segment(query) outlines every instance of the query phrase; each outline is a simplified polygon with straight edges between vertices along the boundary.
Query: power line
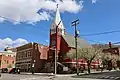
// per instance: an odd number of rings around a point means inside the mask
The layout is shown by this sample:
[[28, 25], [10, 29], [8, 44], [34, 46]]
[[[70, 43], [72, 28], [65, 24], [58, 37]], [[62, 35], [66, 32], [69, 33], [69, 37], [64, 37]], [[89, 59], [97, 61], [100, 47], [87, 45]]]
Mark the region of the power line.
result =
[[120, 30], [115, 30], [114, 31], [104, 32], [98, 33], [94, 33], [82, 35], [79, 36], [88, 36], [101, 35], [113, 33], [120, 32]]
[[[120, 30], [113, 30], [115, 31], [111, 31], [98, 33], [84, 34], [79, 36], [89, 36], [102, 35], [109, 34], [113, 33], [120, 32]], [[1, 18], [9, 20], [13, 22], [21, 23], [23, 22], [21, 22], [7, 18], [7, 17], [0, 16]], [[40, 28], [38, 28], [44, 32], [49, 31], [46, 29]]]
[[114, 44], [120, 44], [120, 42], [114, 42], [116, 43], [111, 43]]

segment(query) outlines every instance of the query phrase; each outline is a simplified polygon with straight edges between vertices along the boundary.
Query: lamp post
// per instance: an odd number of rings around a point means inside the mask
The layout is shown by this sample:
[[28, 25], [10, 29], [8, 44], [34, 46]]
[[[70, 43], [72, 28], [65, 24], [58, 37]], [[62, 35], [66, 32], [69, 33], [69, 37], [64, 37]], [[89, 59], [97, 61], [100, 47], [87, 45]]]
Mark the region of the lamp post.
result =
[[35, 70], [35, 64], [36, 60], [33, 60], [32, 67], [32, 74], [34, 74]]
[[61, 20], [58, 24], [57, 26], [56, 24], [56, 43], [55, 56], [55, 75], [56, 77], [57, 69], [57, 59], [56, 59], [58, 51], [57, 53], [58, 49], [57, 51], [57, 41], [58, 29], [59, 24], [60, 26]]
[[56, 69], [57, 65], [56, 54], [57, 50], [56, 52], [56, 48], [50, 48], [50, 49], [55, 51], [55, 58], [54, 56], [55, 60], [55, 67], [54, 65], [55, 69], [54, 67], [55, 72], [54, 73], [54, 78], [56, 76], [57, 70]]
[[74, 26], [75, 28], [75, 42], [76, 54], [76, 65], [77, 71], [77, 75], [79, 75], [79, 74], [78, 61], [78, 60], [77, 47], [77, 39], [79, 32], [78, 34], [77, 27], [76, 29], [77, 24], [79, 24], [79, 19], [76, 20], [72, 22], [72, 26]]

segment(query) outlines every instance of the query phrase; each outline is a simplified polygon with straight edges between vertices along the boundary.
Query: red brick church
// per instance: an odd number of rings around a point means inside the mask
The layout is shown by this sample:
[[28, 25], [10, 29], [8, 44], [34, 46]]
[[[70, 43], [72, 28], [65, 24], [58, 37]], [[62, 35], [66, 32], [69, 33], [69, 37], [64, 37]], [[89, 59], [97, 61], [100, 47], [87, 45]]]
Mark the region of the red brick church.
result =
[[[48, 62], [54, 62], [55, 56], [55, 52], [56, 50], [57, 57], [57, 61], [63, 64], [67, 63], [68, 64], [72, 64], [70, 65], [75, 66], [76, 61], [74, 60], [76, 59], [71, 60], [64, 57], [64, 55], [67, 55], [65, 54], [71, 50], [71, 49], [75, 49], [75, 40], [74, 36], [68, 34], [66, 31], [65, 27], [63, 23], [59, 12], [59, 8], [57, 6], [56, 13], [56, 14], [51, 27], [50, 30], [50, 40], [49, 51], [48, 58]], [[91, 45], [86, 41], [84, 39], [78, 38], [78, 45], [77, 43], [78, 48], [84, 48], [91, 47]], [[80, 61], [79, 59], [79, 62], [85, 64], [83, 65], [87, 65], [88, 64], [84, 61], [86, 60], [81, 59]]]
[[[72, 51], [70, 50], [75, 49], [75, 40], [74, 36], [70, 35], [66, 32], [65, 26], [64, 26], [60, 16], [59, 9], [57, 6], [56, 13], [56, 14], [51, 27], [50, 30], [50, 43], [49, 47], [47, 46], [36, 43], [32, 43], [34, 42], [21, 46], [20, 46], [16, 48], [17, 52], [16, 59], [16, 68], [20, 68], [22, 72], [23, 71], [28, 72], [32, 71], [33, 67], [35, 70], [35, 72], [49, 72], [54, 71], [55, 54], [56, 52], [57, 60], [57, 70], [61, 71], [62, 68], [66, 66], [67, 67], [70, 69], [71, 69], [75, 68], [76, 64], [76, 59], [68, 59], [66, 56], [67, 52]], [[84, 39], [78, 38], [77, 42], [78, 42], [77, 46], [79, 47], [77, 48], [84, 48], [91, 47], [91, 45], [86, 41]], [[81, 68], [81, 66], [84, 66], [86, 70], [87, 64], [87, 63], [85, 59], [80, 59], [78, 60], [79, 64], [79, 68]], [[98, 65], [98, 61], [92, 63], [92, 65], [94, 68], [97, 63]], [[62, 67], [61, 69], [59, 65], [62, 65]]]

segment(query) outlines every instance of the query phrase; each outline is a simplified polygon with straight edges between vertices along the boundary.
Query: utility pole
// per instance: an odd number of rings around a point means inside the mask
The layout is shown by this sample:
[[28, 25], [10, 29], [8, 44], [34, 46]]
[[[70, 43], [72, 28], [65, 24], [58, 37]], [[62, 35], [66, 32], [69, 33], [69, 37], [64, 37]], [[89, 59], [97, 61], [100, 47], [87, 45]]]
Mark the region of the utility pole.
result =
[[78, 60], [77, 47], [77, 40], [78, 34], [77, 27], [76, 29], [77, 24], [79, 24], [79, 19], [76, 20], [72, 22], [72, 26], [74, 26], [75, 28], [75, 42], [76, 54], [76, 65], [77, 71], [77, 75], [79, 75], [79, 69], [78, 66], [79, 68], [78, 64]]

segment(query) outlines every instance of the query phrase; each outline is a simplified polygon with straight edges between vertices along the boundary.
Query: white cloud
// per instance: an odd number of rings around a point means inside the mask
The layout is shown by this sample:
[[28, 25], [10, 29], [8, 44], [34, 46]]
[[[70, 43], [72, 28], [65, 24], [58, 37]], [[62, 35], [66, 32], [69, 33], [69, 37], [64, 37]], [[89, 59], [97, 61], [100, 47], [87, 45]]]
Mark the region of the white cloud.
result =
[[9, 38], [4, 38], [6, 39], [0, 39], [0, 49], [3, 49], [7, 47], [15, 47], [23, 45], [28, 43], [28, 41], [24, 39], [20, 38], [19, 38], [15, 40], [13, 40]]
[[[23, 22], [32, 23], [30, 24], [43, 20], [49, 20], [51, 17], [51, 11], [55, 11], [56, 9], [56, 4], [59, 4], [60, 8], [61, 13], [62, 12], [66, 11], [72, 13], [76, 13], [82, 9], [83, 7], [83, 1], [80, 0], [78, 3], [76, 0], [53, 0], [55, 1], [51, 0], [9, 0], [11, 1], [7, 0], [0, 0], [0, 16], [5, 17], [4, 19], [2, 17], [0, 20], [2, 22], [5, 20], [7, 20], [11, 21], [16, 24], [20, 23], [18, 22]], [[40, 9], [44, 9], [41, 13], [40, 11], [40, 15], [36, 12]]]
[[98, 1], [96, 0], [92, 0], [92, 4], [96, 3]]
[[24, 39], [20, 38], [19, 38], [13, 41], [13, 47], [15, 47], [23, 45], [28, 43], [28, 41]]
[[1, 17], [0, 18], [0, 22], [4, 22], [5, 19]]

